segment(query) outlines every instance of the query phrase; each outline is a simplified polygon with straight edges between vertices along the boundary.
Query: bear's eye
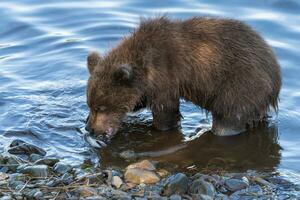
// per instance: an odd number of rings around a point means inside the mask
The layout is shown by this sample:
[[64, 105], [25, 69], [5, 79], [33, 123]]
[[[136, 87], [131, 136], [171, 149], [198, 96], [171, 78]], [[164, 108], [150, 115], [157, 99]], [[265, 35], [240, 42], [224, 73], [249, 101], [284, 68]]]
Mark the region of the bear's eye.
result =
[[97, 109], [97, 111], [102, 112], [106, 110], [106, 106], [98, 106]]

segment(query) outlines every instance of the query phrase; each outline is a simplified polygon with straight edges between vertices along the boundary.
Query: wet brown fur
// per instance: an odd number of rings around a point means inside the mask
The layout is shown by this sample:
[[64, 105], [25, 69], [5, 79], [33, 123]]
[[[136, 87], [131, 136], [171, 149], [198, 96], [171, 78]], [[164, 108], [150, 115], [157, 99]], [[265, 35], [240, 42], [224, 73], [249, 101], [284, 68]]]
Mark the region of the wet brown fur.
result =
[[[271, 106], [277, 109], [278, 97], [281, 85], [281, 75], [280, 68], [271, 49], [262, 38], [251, 28], [238, 20], [197, 17], [182, 21], [172, 21], [165, 17], [143, 20], [138, 28], [122, 40], [120, 44], [107, 53], [103, 58], [99, 56], [94, 68], [90, 70], [91, 76], [88, 82], [88, 103], [91, 110], [91, 116], [98, 114], [97, 107], [103, 105], [107, 107], [106, 113], [114, 113], [118, 122], [127, 112], [131, 112], [137, 106], [147, 106], [153, 111], [153, 125], [162, 130], [176, 126], [180, 119], [179, 106], [179, 99], [183, 98], [211, 112], [214, 118], [213, 131], [218, 132], [220, 126], [236, 129], [244, 129], [247, 125], [251, 127], [253, 123], [262, 120]], [[123, 64], [131, 66], [131, 78], [126, 82], [116, 80], [114, 75]], [[91, 117], [88, 124], [93, 127], [101, 126], [96, 123], [95, 118]], [[118, 126], [118, 123], [112, 123], [112, 126]], [[98, 56], [90, 54], [89, 58]]]

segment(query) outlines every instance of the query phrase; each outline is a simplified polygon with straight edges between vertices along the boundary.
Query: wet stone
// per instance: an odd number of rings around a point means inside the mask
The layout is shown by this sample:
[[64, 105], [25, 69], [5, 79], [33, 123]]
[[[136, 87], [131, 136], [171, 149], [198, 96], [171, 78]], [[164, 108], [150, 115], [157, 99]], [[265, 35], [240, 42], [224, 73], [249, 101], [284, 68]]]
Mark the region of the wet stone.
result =
[[249, 182], [245, 181], [246, 180], [234, 179], [227, 179], [225, 182], [225, 187], [229, 190], [233, 192], [235, 192], [235, 191], [247, 188], [249, 186]]
[[187, 192], [188, 188], [188, 178], [185, 174], [181, 173], [177, 173], [177, 174], [171, 176], [167, 179], [166, 184], [165, 184], [163, 189], [162, 192], [163, 195], [169, 196], [173, 194], [183, 194]]
[[44, 157], [38, 154], [33, 153], [33, 155], [32, 153], [29, 157], [30, 162], [35, 162], [40, 159]]
[[43, 177], [43, 178], [47, 177], [49, 172], [48, 167], [47, 165], [36, 165], [32, 166], [27, 166], [23, 168], [21, 168], [19, 172], [26, 174], [28, 174], [34, 177]]
[[35, 164], [39, 165], [42, 164], [50, 166], [54, 166], [55, 164], [59, 162], [59, 159], [55, 158], [51, 158], [49, 157], [47, 158], [43, 158], [36, 161]]
[[152, 171], [140, 169], [135, 169], [136, 168], [132, 169], [128, 169], [125, 173], [125, 179], [129, 182], [135, 183], [138, 184], [143, 183], [148, 184], [152, 184], [158, 182], [160, 179], [156, 173]]
[[212, 197], [215, 195], [216, 191], [212, 183], [208, 182], [205, 181], [199, 178], [200, 179], [196, 179], [198, 180], [193, 181], [190, 187], [190, 193], [195, 194], [201, 194], [206, 195]]
[[64, 164], [60, 162], [59, 162], [55, 164], [53, 168], [54, 171], [59, 174], [63, 174], [68, 172], [71, 171], [72, 167], [70, 165]]
[[46, 155], [46, 151], [41, 148], [25, 142], [21, 140], [14, 140], [10, 145], [10, 149], [8, 149], [8, 152], [12, 154], [25, 154], [29, 155], [34, 153], [39, 155], [44, 156]]

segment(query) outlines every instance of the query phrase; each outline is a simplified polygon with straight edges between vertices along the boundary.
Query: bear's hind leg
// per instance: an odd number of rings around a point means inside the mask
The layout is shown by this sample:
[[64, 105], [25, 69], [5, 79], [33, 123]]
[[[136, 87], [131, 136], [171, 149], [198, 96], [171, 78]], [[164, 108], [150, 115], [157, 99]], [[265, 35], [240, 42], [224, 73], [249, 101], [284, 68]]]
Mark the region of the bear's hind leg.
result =
[[241, 120], [235, 119], [237, 120], [228, 119], [220, 117], [216, 115], [213, 115], [213, 120], [212, 131], [215, 135], [220, 136], [230, 136], [237, 135], [245, 131], [246, 131], [246, 123]]

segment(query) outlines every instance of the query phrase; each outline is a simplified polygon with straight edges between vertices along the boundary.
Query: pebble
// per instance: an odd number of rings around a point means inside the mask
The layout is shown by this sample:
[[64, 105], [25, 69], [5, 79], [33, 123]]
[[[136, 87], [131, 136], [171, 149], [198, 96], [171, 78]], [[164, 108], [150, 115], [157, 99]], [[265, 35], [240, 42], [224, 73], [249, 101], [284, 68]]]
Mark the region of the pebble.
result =
[[216, 191], [212, 183], [208, 182], [205, 181], [200, 178], [194, 181], [193, 181], [190, 187], [190, 193], [195, 194], [199, 194], [208, 195], [206, 196], [214, 197]]
[[183, 194], [187, 192], [188, 188], [188, 178], [185, 174], [181, 173], [177, 173], [177, 174], [171, 176], [167, 179], [166, 184], [165, 184], [163, 189], [162, 192], [163, 195], [169, 196], [173, 194]]
[[226, 180], [225, 181], [225, 185], [226, 189], [227, 189], [233, 192], [243, 189], [247, 188], [249, 186], [249, 182], [244, 181], [246, 180], [234, 179], [228, 179]]
[[127, 169], [135, 169], [135, 168], [147, 170], [151, 171], [155, 171], [156, 169], [154, 165], [148, 160], [144, 160], [137, 163], [134, 163], [128, 166]]
[[60, 162], [59, 162], [55, 164], [53, 168], [54, 171], [59, 174], [63, 174], [68, 172], [71, 171], [72, 167], [72, 166], [65, 164], [64, 164]]
[[44, 178], [48, 176], [49, 170], [47, 165], [35, 165], [33, 166], [27, 166], [23, 168], [21, 168], [19, 172], [23, 173], [28, 174], [34, 177], [42, 177]]
[[214, 200], [214, 198], [210, 196], [203, 194], [193, 194], [192, 197], [193, 200]]
[[123, 183], [122, 179], [118, 176], [113, 176], [112, 179], [112, 185], [116, 187], [116, 188], [120, 188]]
[[8, 174], [1, 172], [0, 173], [0, 181], [1, 181], [5, 180], [9, 178]]
[[172, 200], [181, 200], [182, 199], [180, 195], [174, 194], [170, 196], [169, 199]]
[[148, 184], [152, 184], [158, 182], [160, 179], [156, 173], [152, 171], [140, 169], [132, 168], [134, 169], [127, 169], [124, 176], [127, 181], [130, 182], [138, 184], [143, 183]]
[[83, 187], [79, 187], [76, 191], [80, 196], [81, 197], [88, 197], [97, 195], [97, 190], [95, 188], [87, 187], [81, 186]]
[[25, 154], [29, 155], [34, 153], [39, 155], [44, 156], [46, 155], [46, 151], [41, 148], [36, 146], [17, 139], [18, 140], [14, 140], [10, 145], [10, 149], [8, 149], [8, 152], [12, 154]]

